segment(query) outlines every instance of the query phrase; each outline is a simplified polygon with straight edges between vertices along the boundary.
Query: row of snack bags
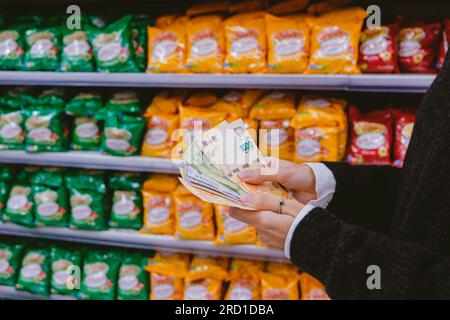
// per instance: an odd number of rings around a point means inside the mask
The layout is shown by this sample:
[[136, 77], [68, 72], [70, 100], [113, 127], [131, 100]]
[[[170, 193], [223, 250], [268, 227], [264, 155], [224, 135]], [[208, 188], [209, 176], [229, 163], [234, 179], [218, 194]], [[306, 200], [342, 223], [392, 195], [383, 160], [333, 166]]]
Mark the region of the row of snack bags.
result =
[[67, 102], [65, 90], [59, 89], [51, 89], [35, 94], [31, 88], [19, 87], [6, 91], [0, 98], [0, 150], [24, 150], [28, 152], [82, 150], [87, 151], [98, 150], [111, 155], [126, 156], [139, 154], [142, 138], [146, 123], [145, 119], [141, 117], [142, 109], [138, 96], [135, 92], [118, 92], [104, 103], [102, 96], [97, 93], [82, 92]]
[[104, 72], [141, 72], [145, 70], [146, 64], [146, 56], [147, 38], [146, 27], [153, 21], [145, 15], [127, 15], [107, 25], [101, 18], [94, 16], [80, 16], [80, 27], [70, 28], [66, 16], [54, 16], [49, 18], [38, 16], [21, 16], [12, 21], [9, 25], [0, 26], [0, 70], [48, 71], [91, 72], [95, 71]]
[[140, 173], [105, 172], [90, 170], [67, 170], [59, 168], [26, 167], [21, 169], [3, 165], [0, 171], [0, 220], [30, 227], [38, 226], [55, 227], [69, 227], [73, 229], [92, 230], [104, 230], [108, 228], [135, 229], [147, 234], [168, 235], [187, 240], [203, 240], [214, 241], [217, 245], [259, 244], [256, 229], [229, 216], [227, 207], [205, 203], [193, 195], [181, 185], [176, 175], [150, 174], [145, 181]]

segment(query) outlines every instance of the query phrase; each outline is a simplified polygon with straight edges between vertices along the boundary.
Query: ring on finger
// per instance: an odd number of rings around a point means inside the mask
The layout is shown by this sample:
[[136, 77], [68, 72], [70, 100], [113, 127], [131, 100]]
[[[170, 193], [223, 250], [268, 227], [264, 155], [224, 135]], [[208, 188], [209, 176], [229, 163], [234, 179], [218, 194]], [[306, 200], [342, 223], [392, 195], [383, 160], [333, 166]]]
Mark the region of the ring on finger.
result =
[[279, 203], [279, 208], [278, 213], [281, 214], [282, 214], [282, 208], [285, 204], [285, 203], [284, 199], [281, 199]]

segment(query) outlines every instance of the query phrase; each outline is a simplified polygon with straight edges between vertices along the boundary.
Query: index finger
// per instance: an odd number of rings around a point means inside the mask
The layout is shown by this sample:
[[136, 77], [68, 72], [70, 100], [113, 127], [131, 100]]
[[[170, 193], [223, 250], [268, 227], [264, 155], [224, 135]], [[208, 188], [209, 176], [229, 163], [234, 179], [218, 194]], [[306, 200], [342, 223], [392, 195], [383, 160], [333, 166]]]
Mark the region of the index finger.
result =
[[266, 229], [270, 228], [271, 223], [272, 219], [278, 215], [278, 214], [268, 211], [249, 211], [237, 208], [230, 208], [230, 214], [229, 212], [230, 217], [236, 219], [253, 226], [259, 229]]

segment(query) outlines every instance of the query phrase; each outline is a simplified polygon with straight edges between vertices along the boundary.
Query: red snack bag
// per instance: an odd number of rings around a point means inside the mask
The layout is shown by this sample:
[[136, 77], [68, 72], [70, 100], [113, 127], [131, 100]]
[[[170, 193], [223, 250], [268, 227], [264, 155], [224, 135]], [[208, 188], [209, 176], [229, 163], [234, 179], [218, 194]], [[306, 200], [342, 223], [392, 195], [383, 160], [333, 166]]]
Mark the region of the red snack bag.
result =
[[438, 56], [437, 65], [436, 67], [439, 69], [442, 68], [448, 49], [448, 40], [450, 36], [450, 19], [444, 19], [444, 29], [443, 31], [441, 44]]
[[432, 23], [428, 24], [424, 23], [412, 23], [402, 28], [399, 33], [398, 52], [398, 61], [401, 71], [413, 73], [435, 73], [435, 64], [437, 56], [440, 37], [441, 25], [440, 23]]
[[393, 164], [398, 167], [402, 167], [405, 155], [409, 144], [413, 129], [415, 120], [415, 113], [410, 110], [397, 109], [393, 110], [393, 114], [395, 123], [395, 131], [394, 154], [394, 160]]
[[396, 37], [399, 30], [399, 23], [396, 22], [391, 24], [383, 26], [379, 28], [367, 28], [361, 33], [360, 42], [359, 66], [363, 73], [392, 73], [397, 72], [397, 48]]
[[359, 111], [355, 106], [351, 106], [349, 112], [351, 123], [351, 143], [347, 161], [353, 164], [390, 164], [390, 159], [392, 136], [392, 116], [390, 110], [379, 110], [364, 114]]

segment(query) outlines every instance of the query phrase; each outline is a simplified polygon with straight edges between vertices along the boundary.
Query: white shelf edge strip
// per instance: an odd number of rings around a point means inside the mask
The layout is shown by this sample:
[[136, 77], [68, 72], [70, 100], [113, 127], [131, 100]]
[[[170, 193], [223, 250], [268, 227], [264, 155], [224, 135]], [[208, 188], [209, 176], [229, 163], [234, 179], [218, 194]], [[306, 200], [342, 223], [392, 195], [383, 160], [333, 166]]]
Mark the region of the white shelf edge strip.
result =
[[23, 151], [11, 151], [0, 151], [0, 162], [7, 163], [22, 164], [71, 167], [79, 168], [102, 169], [147, 172], [178, 173], [177, 163], [169, 159], [144, 157], [139, 156], [125, 157], [120, 157], [104, 155], [97, 152], [79, 152], [75, 151], [59, 152], [27, 153]]
[[329, 90], [395, 92], [425, 92], [434, 79], [436, 75], [403, 74], [326, 75], [280, 74], [157, 74], [135, 73], [75, 73], [41, 72], [0, 71], [0, 85], [38, 85], [71, 86], [142, 87], [180, 87], [203, 88], [253, 88]]
[[43, 238], [47, 239], [106, 245], [152, 250], [178, 251], [177, 252], [212, 254], [246, 258], [263, 259], [281, 261], [287, 260], [283, 252], [253, 245], [245, 245], [223, 246], [216, 245], [211, 241], [178, 240], [171, 236], [143, 234], [133, 230], [116, 230], [112, 229], [103, 231], [72, 230], [67, 228], [47, 227], [28, 228], [10, 223], [0, 223], [0, 234], [5, 235], [10, 235]]
[[75, 300], [75, 298], [70, 296], [61, 295], [57, 295], [53, 294], [48, 297], [42, 295], [34, 294], [29, 292], [23, 291], [18, 290], [13, 287], [0, 285], [0, 297], [3, 298], [21, 300]]

